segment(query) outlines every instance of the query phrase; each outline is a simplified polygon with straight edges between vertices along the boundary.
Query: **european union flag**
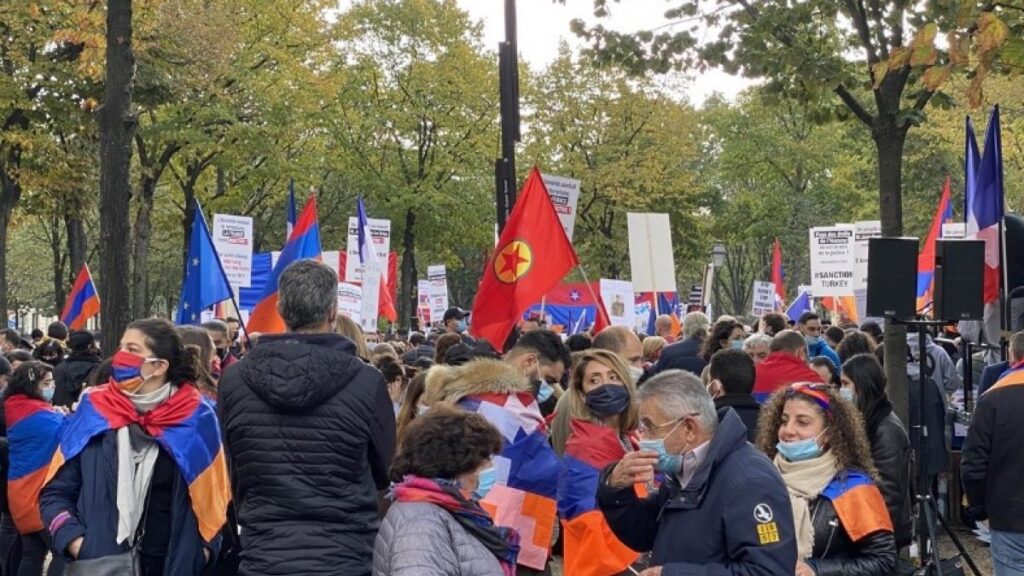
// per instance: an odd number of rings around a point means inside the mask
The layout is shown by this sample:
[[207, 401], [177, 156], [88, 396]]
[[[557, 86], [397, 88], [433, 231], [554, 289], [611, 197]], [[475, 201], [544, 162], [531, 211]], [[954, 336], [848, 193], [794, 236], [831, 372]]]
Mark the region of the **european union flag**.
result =
[[214, 246], [201, 208], [197, 201], [192, 225], [188, 257], [176, 319], [176, 324], [200, 324], [202, 310], [232, 297], [231, 289]]

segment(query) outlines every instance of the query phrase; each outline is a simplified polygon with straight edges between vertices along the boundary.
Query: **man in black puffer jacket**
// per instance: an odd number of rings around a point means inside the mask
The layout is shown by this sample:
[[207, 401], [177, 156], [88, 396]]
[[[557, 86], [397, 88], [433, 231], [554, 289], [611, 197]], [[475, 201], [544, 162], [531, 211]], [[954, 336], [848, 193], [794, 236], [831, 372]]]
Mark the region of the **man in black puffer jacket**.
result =
[[395, 447], [395, 421], [391, 400], [381, 374], [355, 357], [355, 347], [347, 338], [331, 333], [337, 313], [336, 300], [337, 276], [328, 266], [308, 260], [294, 263], [283, 271], [278, 282], [278, 309], [289, 331], [283, 335], [264, 335], [250, 353], [227, 370], [218, 389], [219, 408], [241, 531], [241, 574], [246, 576], [307, 575], [359, 576], [371, 573], [373, 545], [378, 527], [378, 492], [388, 485], [387, 472]]
[[101, 362], [100, 353], [95, 343], [95, 339], [92, 333], [83, 330], [72, 332], [69, 338], [71, 351], [68, 357], [54, 369], [53, 374], [55, 385], [55, 390], [52, 402], [53, 406], [62, 406], [70, 409], [77, 402], [88, 376]]

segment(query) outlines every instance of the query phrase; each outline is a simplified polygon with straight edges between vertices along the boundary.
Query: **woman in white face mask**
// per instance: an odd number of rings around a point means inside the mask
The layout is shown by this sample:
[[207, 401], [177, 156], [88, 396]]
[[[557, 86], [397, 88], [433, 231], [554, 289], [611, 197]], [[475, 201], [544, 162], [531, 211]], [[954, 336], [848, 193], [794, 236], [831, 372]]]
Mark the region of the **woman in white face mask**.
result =
[[195, 384], [199, 359], [183, 343], [174, 326], [162, 318], [133, 321], [122, 337], [119, 349], [112, 359], [112, 379], [83, 395], [77, 409], [65, 425], [39, 501], [43, 520], [56, 549], [69, 561], [65, 574], [143, 573], [149, 575], [198, 575], [218, 553], [230, 491], [220, 431], [212, 404], [202, 397]]
[[570, 431], [563, 455], [558, 494], [559, 513], [563, 528], [565, 574], [617, 574], [627, 570], [640, 556], [624, 545], [614, 536], [602, 516], [589, 514], [596, 509], [594, 495], [597, 490], [599, 473], [602, 468], [619, 460], [627, 453], [639, 449], [639, 407], [636, 387], [627, 367], [617, 354], [604, 350], [592, 349], [585, 352], [577, 359], [571, 374], [567, 403], [570, 419]]
[[877, 474], [873, 465], [859, 412], [830, 386], [800, 383], [778, 390], [762, 408], [758, 431], [758, 447], [774, 460], [788, 488], [793, 509], [799, 561], [795, 571], [796, 576], [885, 576], [896, 566], [896, 550], [892, 524], [882, 496], [875, 484]]

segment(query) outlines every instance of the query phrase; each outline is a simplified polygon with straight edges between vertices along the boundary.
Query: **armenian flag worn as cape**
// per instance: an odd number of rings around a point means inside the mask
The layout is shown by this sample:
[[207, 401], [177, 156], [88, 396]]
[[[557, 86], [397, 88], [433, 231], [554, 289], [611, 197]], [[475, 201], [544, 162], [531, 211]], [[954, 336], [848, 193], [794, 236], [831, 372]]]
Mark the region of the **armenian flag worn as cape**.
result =
[[146, 414], [138, 414], [131, 400], [119, 391], [114, 384], [108, 383], [83, 396], [75, 413], [68, 420], [60, 437], [60, 442], [49, 468], [47, 481], [53, 478], [65, 462], [80, 454], [94, 436], [135, 423], [154, 439], [175, 461], [189, 487], [190, 497], [200, 533], [204, 540], [211, 541], [225, 524], [227, 506], [230, 500], [230, 486], [218, 422], [212, 405], [191, 385], [183, 385], [165, 402]]
[[571, 423], [571, 435], [567, 442], [558, 483], [558, 509], [563, 528], [565, 573], [577, 576], [608, 576], [622, 573], [640, 556], [616, 538], [596, 504], [599, 476], [604, 467], [621, 459], [626, 453], [614, 430], [596, 423], [573, 419]]
[[880, 531], [893, 532], [893, 525], [882, 495], [869, 476], [859, 471], [848, 471], [845, 476], [837, 476], [820, 494], [831, 501], [839, 519], [854, 544], [867, 536]]
[[5, 401], [10, 460], [8, 475], [8, 499], [13, 521], [19, 533], [28, 534], [43, 530], [43, 524], [39, 510], [39, 495], [47, 476], [48, 466], [54, 455], [65, 419], [61, 414], [53, 411], [49, 403], [43, 400], [19, 394], [12, 396]]

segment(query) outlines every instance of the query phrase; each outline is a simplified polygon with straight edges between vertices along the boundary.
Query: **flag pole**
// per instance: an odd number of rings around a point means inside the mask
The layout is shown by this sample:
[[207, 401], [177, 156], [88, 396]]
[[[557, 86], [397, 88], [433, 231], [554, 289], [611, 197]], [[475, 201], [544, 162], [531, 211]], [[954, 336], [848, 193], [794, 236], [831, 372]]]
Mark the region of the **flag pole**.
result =
[[[597, 308], [594, 322], [596, 323], [601, 313], [603, 312], [602, 307], [602, 302], [595, 293], [583, 266], [577, 262], [577, 266], [580, 271], [589, 292], [595, 303], [595, 307]], [[604, 311], [606, 317], [608, 312]]]
[[[229, 287], [229, 291], [231, 295], [230, 299], [236, 312], [241, 316], [241, 310], [237, 302], [234, 288], [229, 281], [224, 269], [215, 245], [215, 243], [212, 247], [215, 254], [218, 268], [226, 285]], [[239, 325], [248, 345], [250, 343], [249, 334], [245, 325], [239, 317]], [[202, 209], [200, 204], [198, 198], [193, 198], [196, 210], [199, 211], [200, 217], [205, 221], [205, 214]]]

